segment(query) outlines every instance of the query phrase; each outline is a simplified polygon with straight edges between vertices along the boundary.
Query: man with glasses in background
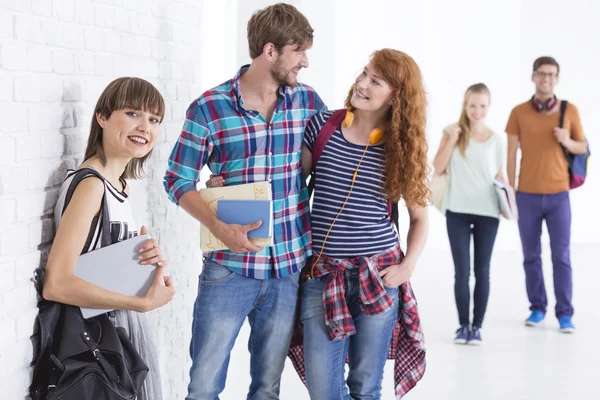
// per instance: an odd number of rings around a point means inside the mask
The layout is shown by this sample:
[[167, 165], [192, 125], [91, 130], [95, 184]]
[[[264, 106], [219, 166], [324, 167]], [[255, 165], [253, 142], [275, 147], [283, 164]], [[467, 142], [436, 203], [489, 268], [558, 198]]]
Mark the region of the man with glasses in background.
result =
[[521, 148], [521, 158], [518, 188], [516, 198], [519, 211], [519, 228], [522, 245], [527, 292], [530, 303], [531, 315], [525, 321], [526, 326], [541, 326], [546, 313], [547, 301], [542, 269], [541, 252], [542, 223], [545, 219], [550, 239], [556, 300], [555, 314], [559, 322], [561, 332], [570, 333], [576, 331], [572, 321], [573, 309], [572, 302], [572, 273], [570, 255], [571, 210], [569, 196], [569, 178], [568, 163], [561, 147], [574, 154], [583, 154], [587, 152], [587, 143], [584, 137], [578, 110], [573, 104], [568, 104], [564, 116], [564, 124], [559, 128], [560, 102], [554, 93], [554, 89], [559, 80], [560, 66], [553, 57], [539, 57], [533, 64], [532, 80], [535, 85], [535, 93], [531, 99], [515, 107], [512, 111], [506, 127], [508, 142], [507, 170], [510, 185], [515, 187], [517, 150]]

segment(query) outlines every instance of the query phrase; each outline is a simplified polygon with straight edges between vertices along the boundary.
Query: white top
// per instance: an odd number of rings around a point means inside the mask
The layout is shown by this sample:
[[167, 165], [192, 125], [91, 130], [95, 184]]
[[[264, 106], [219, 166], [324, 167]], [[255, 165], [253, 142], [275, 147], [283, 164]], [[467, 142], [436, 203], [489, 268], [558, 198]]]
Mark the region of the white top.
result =
[[[111, 239], [111, 243], [116, 243], [138, 235], [137, 227], [132, 212], [126, 193], [115, 188], [108, 180], [104, 180], [105, 188], [105, 195], [107, 199], [109, 214]], [[55, 225], [58, 229], [62, 216], [66, 197], [68, 189], [72, 181], [76, 171], [72, 170], [68, 170], [66, 178], [61, 187], [54, 214], [55, 220]], [[83, 254], [101, 247], [101, 239], [100, 231], [102, 224], [99, 215], [92, 220], [88, 237], [84, 246]]]
[[443, 208], [452, 212], [470, 214], [498, 218], [500, 214], [500, 208], [494, 185], [494, 180], [505, 160], [506, 154], [506, 140], [500, 135], [494, 132], [490, 138], [483, 142], [470, 139], [464, 158], [457, 146], [453, 150], [449, 164], [449, 175], [447, 191], [443, 203]]

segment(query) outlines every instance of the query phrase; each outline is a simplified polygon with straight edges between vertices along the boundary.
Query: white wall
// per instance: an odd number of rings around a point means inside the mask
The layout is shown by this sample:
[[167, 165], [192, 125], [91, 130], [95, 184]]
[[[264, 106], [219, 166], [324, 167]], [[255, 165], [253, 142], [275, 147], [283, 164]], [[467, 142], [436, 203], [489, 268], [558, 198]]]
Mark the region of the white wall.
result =
[[[80, 162], [95, 101], [107, 82], [122, 75], [138, 75], [156, 84], [168, 104], [161, 140], [149, 165], [150, 180], [132, 183], [137, 221], [149, 225], [168, 253], [178, 293], [172, 304], [150, 315], [160, 349], [166, 399], [184, 398], [186, 392], [191, 313], [201, 261], [198, 245], [198, 224], [169, 202], [161, 185], [167, 157], [178, 135], [187, 105], [203, 91], [232, 77], [242, 63], [248, 62], [245, 24], [253, 11], [275, 2], [249, 0], [0, 0], [0, 276], [0, 394], [9, 399], [23, 398], [29, 381], [30, 335], [36, 311], [34, 290], [29, 280], [32, 270], [43, 261], [53, 234], [52, 209], [64, 171]], [[577, 104], [592, 148], [600, 123], [593, 115], [600, 84], [594, 76], [597, 58], [595, 41], [600, 33], [594, 17], [600, 14], [600, 5], [593, 1], [573, 0], [567, 5], [557, 0], [456, 1], [340, 0], [296, 0], [291, 2], [307, 15], [315, 30], [315, 43], [309, 54], [311, 67], [301, 73], [301, 80], [316, 88], [330, 108], [341, 107], [350, 84], [373, 50], [389, 46], [410, 53], [421, 66], [429, 96], [428, 129], [432, 159], [444, 126], [457, 120], [464, 90], [471, 84], [482, 80], [492, 89], [492, 108], [488, 118], [489, 125], [502, 132], [511, 108], [531, 96], [533, 87], [529, 79], [533, 60], [540, 55], [554, 55], [561, 64], [561, 81], [557, 94]], [[598, 163], [592, 161], [588, 184], [572, 193], [574, 242], [600, 243], [600, 215], [591, 202], [600, 191]], [[247, 386], [247, 328], [243, 329], [231, 362], [231, 374], [240, 380], [229, 385], [223, 399], [243, 399]], [[448, 248], [443, 217], [432, 208], [429, 250]], [[496, 248], [517, 250], [520, 244], [515, 224], [502, 222]], [[289, 367], [283, 379], [286, 393], [303, 390]]]
[[[417, 2], [377, 0], [366, 2], [351, 0], [323, 2], [305, 0], [294, 3], [307, 15], [315, 30], [315, 42], [310, 54], [310, 67], [301, 73], [301, 80], [316, 88], [331, 109], [341, 107], [350, 84], [373, 50], [385, 47], [391, 47], [404, 51], [413, 57], [422, 69], [429, 102], [427, 129], [430, 148], [429, 157], [431, 161], [437, 150], [443, 127], [458, 120], [464, 92], [469, 85], [478, 82], [486, 82], [492, 93], [492, 107], [488, 117], [488, 125], [503, 133], [511, 108], [532, 96], [534, 87], [530, 80], [533, 61], [541, 55], [553, 55], [561, 65], [561, 82], [557, 89], [557, 95], [573, 102], [580, 108], [585, 131], [594, 149], [594, 132], [598, 131], [600, 122], [593, 118], [594, 97], [600, 84], [594, 77], [596, 54], [593, 50], [600, 30], [591, 21], [600, 12], [600, 5], [595, 2], [580, 0], [570, 2], [568, 7], [559, 1], [513, 0], [499, 2], [464, 0], [449, 2], [430, 0]], [[590, 164], [589, 178], [584, 187], [572, 192], [573, 224], [573, 242], [600, 243], [600, 213], [592, 203], [600, 188], [598, 177], [600, 166], [592, 160]], [[428, 248], [448, 248], [444, 217], [431, 207], [431, 233]], [[495, 244], [498, 249], [514, 249], [520, 246], [518, 230], [515, 223], [503, 221]]]

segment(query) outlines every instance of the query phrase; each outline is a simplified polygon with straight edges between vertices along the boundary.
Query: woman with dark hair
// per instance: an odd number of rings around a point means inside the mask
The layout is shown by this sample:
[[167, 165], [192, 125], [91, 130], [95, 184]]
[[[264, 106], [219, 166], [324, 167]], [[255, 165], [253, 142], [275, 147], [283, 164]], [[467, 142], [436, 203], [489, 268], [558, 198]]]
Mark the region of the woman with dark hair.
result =
[[157, 265], [154, 281], [147, 293], [142, 297], [128, 296], [106, 290], [79, 278], [73, 274], [78, 256], [101, 247], [102, 224], [101, 207], [104, 197], [108, 206], [111, 242], [115, 243], [148, 232], [144, 226], [138, 231], [129, 205], [127, 179], [142, 177], [144, 163], [148, 159], [159, 134], [159, 126], [164, 116], [165, 105], [162, 96], [149, 82], [138, 78], [119, 78], [109, 84], [100, 97], [95, 108], [84, 162], [75, 170], [69, 170], [61, 188], [55, 212], [56, 233], [46, 267], [42, 296], [47, 300], [75, 306], [115, 310], [116, 325], [126, 329], [134, 346], [150, 369], [138, 400], [157, 400], [162, 399], [156, 349], [152, 344], [144, 312], [163, 306], [173, 298], [175, 291], [170, 278], [163, 275], [163, 270], [167, 265], [156, 240], [151, 239], [144, 243], [138, 258], [142, 264]]
[[[506, 148], [503, 138], [484, 124], [490, 103], [490, 93], [486, 85], [479, 83], [469, 87], [465, 93], [461, 115], [458, 123], [448, 126], [445, 130], [433, 164], [437, 175], [448, 174], [448, 185], [441, 208], [445, 211], [448, 234], [455, 268], [455, 281], [454, 290], [460, 325], [456, 332], [455, 343], [460, 344], [480, 345], [482, 343], [481, 330], [489, 295], [489, 272], [491, 256], [499, 224], [500, 208], [494, 185], [495, 178], [505, 181], [503, 170]], [[471, 234], [474, 239], [474, 270], [476, 282], [474, 290], [474, 315], [471, 325], [470, 316], [470, 289], [469, 285], [471, 260], [470, 255]]]

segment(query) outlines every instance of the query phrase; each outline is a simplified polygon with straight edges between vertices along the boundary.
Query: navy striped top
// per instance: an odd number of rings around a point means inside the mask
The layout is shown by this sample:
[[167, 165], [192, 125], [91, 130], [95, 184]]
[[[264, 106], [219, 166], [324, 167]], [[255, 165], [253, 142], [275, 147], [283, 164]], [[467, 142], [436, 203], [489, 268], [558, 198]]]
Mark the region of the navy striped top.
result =
[[[357, 256], [371, 256], [394, 246], [399, 240], [388, 213], [388, 203], [382, 190], [384, 181], [384, 145], [370, 146], [360, 166], [352, 194], [330, 233], [323, 252], [330, 257], [339, 259], [350, 258]], [[317, 254], [321, 251], [325, 236], [332, 222], [339, 211], [351, 187], [352, 176], [366, 146], [353, 144], [346, 140], [338, 126], [323, 150], [316, 169], [316, 177], [311, 217], [313, 254]], [[305, 130], [304, 143], [312, 151], [316, 136], [333, 112], [327, 111], [313, 115]]]

